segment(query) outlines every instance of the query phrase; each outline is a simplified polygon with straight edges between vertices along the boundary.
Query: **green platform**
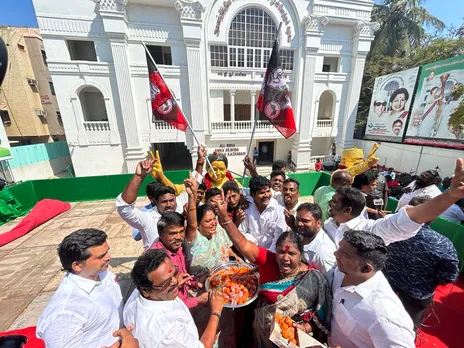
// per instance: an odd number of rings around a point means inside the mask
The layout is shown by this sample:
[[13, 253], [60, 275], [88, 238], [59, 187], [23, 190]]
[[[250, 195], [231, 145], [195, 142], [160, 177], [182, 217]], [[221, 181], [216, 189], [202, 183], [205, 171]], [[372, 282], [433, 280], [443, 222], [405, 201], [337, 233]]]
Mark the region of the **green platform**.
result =
[[[39, 201], [45, 198], [56, 199], [69, 202], [76, 202], [97, 200], [114, 199], [124, 188], [131, 178], [132, 174], [124, 174], [120, 175], [115, 175], [69, 178], [52, 179], [27, 181], [22, 183], [11, 186], [6, 189], [10, 191], [22, 205], [24, 210], [29, 210]], [[464, 259], [464, 226], [455, 224], [439, 218], [431, 225], [435, 230], [449, 238], [453, 243], [457, 249], [462, 267]], [[306, 173], [299, 173], [289, 174], [289, 176], [294, 178], [300, 182], [301, 196], [310, 196], [319, 186], [329, 185], [330, 175], [324, 172], [310, 172]], [[182, 183], [184, 179], [188, 176], [188, 170], [176, 171], [166, 172], [166, 176], [174, 183]], [[139, 191], [139, 196], [145, 196], [145, 185], [154, 180], [150, 177], [146, 177], [144, 186], [143, 184]], [[397, 204], [397, 200], [389, 199], [388, 210], [394, 210]], [[249, 177], [245, 181], [245, 186], [248, 186]]]

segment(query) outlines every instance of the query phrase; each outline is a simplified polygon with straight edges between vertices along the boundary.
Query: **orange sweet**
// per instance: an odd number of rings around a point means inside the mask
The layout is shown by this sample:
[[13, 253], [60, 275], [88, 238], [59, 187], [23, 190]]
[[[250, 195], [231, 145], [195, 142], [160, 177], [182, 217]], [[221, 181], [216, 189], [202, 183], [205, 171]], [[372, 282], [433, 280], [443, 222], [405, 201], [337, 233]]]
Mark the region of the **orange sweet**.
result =
[[257, 279], [255, 275], [249, 272], [249, 268], [245, 267], [232, 267], [221, 270], [212, 276], [210, 280], [210, 284], [217, 289], [218, 294], [221, 296], [224, 304], [239, 305], [246, 303], [250, 298], [254, 296], [257, 290]]

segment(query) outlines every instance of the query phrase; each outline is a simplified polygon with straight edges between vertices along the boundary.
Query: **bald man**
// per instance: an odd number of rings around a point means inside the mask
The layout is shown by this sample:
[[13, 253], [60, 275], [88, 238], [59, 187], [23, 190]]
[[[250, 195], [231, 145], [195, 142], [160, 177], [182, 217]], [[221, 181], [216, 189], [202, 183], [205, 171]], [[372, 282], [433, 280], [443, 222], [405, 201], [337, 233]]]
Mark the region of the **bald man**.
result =
[[319, 205], [322, 211], [322, 224], [329, 218], [328, 208], [329, 210], [329, 202], [334, 194], [337, 188], [345, 186], [350, 186], [353, 180], [351, 175], [347, 172], [343, 170], [338, 170], [333, 173], [331, 178], [331, 182], [329, 186], [324, 186], [320, 187], [314, 192], [313, 196], [315, 204]]

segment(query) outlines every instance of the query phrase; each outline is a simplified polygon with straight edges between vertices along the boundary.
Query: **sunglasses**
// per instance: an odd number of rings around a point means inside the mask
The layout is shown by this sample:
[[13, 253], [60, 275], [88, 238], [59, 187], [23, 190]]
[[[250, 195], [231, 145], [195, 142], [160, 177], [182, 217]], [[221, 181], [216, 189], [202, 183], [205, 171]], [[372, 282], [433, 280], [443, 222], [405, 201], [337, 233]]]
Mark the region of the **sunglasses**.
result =
[[175, 269], [174, 274], [161, 284], [159, 285], [153, 285], [152, 288], [158, 292], [162, 292], [166, 290], [170, 285], [173, 278], [178, 276], [179, 271], [179, 267], [178, 266], [174, 266]]
[[374, 106], [386, 106], [386, 102], [381, 102], [383, 103], [377, 102], [376, 102], [375, 101]]

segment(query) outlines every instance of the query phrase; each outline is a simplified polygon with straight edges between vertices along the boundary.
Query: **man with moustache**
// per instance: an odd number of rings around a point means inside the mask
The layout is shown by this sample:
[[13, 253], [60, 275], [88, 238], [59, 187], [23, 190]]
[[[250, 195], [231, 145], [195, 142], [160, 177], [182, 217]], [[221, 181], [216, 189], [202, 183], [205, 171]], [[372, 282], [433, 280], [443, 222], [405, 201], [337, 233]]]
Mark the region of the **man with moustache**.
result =
[[240, 189], [235, 181], [228, 181], [222, 186], [222, 190], [227, 200], [227, 210], [229, 217], [234, 223], [238, 227], [245, 217], [245, 213], [241, 206], [241, 196]]
[[137, 165], [135, 173], [131, 180], [120, 195], [116, 198], [116, 204], [117, 210], [122, 219], [132, 227], [138, 229], [142, 237], [144, 250], [148, 250], [151, 246], [159, 237], [157, 227], [157, 223], [163, 213], [170, 212], [175, 212], [182, 213], [183, 204], [177, 204], [174, 188], [166, 186], [159, 188], [155, 191], [154, 198], [155, 207], [146, 211], [141, 211], [135, 207], [135, 203], [139, 189], [146, 176], [152, 173], [155, 160], [143, 160]]
[[136, 288], [128, 300], [124, 308], [124, 322], [128, 327], [134, 325], [133, 335], [139, 341], [140, 347], [161, 347], [165, 348], [184, 347], [195, 348], [212, 347], [215, 341], [217, 331], [223, 308], [223, 302], [219, 296], [211, 293], [210, 300], [211, 311], [206, 329], [200, 339], [192, 316], [189, 310], [182, 300], [178, 297], [179, 291], [185, 280], [179, 272], [179, 268], [172, 263], [165, 250], [161, 249], [155, 249], [148, 251], [138, 258], [131, 272], [131, 276]]
[[322, 222], [324, 223], [329, 217], [329, 202], [334, 194], [337, 188], [345, 186], [350, 186], [353, 180], [351, 175], [347, 172], [343, 170], [338, 170], [332, 174], [331, 180], [329, 186], [321, 186], [314, 192], [313, 196], [315, 204], [319, 205], [322, 210]]
[[294, 232], [299, 234], [303, 237], [304, 251], [304, 256], [309, 265], [317, 269], [321, 272], [325, 274], [333, 267], [336, 261], [334, 254], [336, 247], [334, 243], [322, 228], [322, 213], [321, 209], [318, 205], [311, 203], [303, 203], [296, 209], [296, 216], [291, 215], [288, 211], [285, 211], [287, 224]]
[[52, 348], [95, 347], [118, 345], [118, 338], [113, 337], [113, 333], [121, 328], [123, 298], [115, 275], [108, 268], [111, 257], [109, 253], [110, 248], [107, 242], [107, 235], [103, 231], [91, 228], [78, 230], [65, 237], [58, 248], [58, 253], [62, 267], [66, 273], [58, 288], [38, 320], [37, 329], [37, 336], [44, 340], [46, 347]]
[[272, 197], [271, 186], [271, 182], [267, 178], [258, 175], [251, 178], [249, 184], [249, 188], [251, 197], [246, 197], [249, 201], [249, 206], [245, 213], [245, 217], [238, 229], [246, 236], [244, 237], [261, 247], [275, 252], [275, 244], [278, 238], [287, 228], [284, 215], [284, 208]]
[[152, 245], [151, 249], [163, 249], [174, 266], [178, 267], [179, 273], [186, 279], [182, 286], [179, 286], [179, 291], [178, 295], [188, 308], [193, 308], [200, 304], [207, 304], [208, 300], [208, 294], [204, 293], [197, 297], [189, 297], [189, 288], [201, 288], [203, 285], [192, 280], [187, 271], [186, 256], [182, 246], [185, 235], [185, 220], [183, 216], [176, 212], [170, 212], [163, 214], [157, 224], [157, 227], [159, 235], [159, 240]]
[[278, 202], [284, 206], [285, 210], [292, 215], [295, 216], [298, 208], [303, 202], [298, 198], [300, 198], [299, 185], [300, 185], [298, 181], [292, 178], [287, 178], [283, 183], [282, 196], [283, 194], [282, 200]]
[[360, 216], [365, 207], [366, 203], [364, 196], [357, 190], [351, 187], [339, 187], [329, 203], [330, 207], [329, 213], [331, 217], [324, 224], [324, 229], [332, 240], [337, 244], [341, 241], [345, 232], [349, 230], [359, 230], [371, 232], [383, 238], [386, 245], [391, 243], [408, 239], [416, 235], [424, 223], [434, 220], [454, 203], [460, 199], [464, 198], [464, 178], [463, 159], [459, 158], [456, 162], [455, 173], [449, 190], [424, 203], [417, 206], [406, 206], [401, 208], [397, 213], [388, 215], [383, 218], [376, 220], [366, 219]]

